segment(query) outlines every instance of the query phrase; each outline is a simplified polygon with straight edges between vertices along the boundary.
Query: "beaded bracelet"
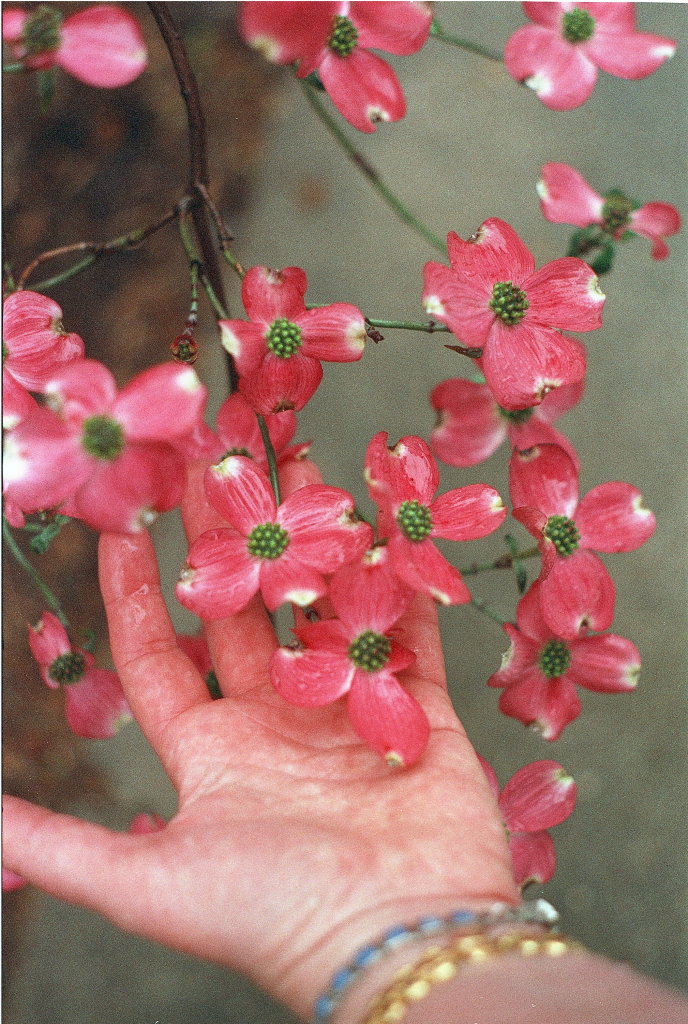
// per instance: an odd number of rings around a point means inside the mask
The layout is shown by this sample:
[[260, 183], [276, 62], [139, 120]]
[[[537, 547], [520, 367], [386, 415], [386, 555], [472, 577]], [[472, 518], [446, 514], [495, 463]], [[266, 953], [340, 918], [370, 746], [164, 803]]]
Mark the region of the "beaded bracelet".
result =
[[515, 954], [527, 957], [542, 955], [554, 958], [572, 952], [586, 952], [585, 947], [563, 935], [547, 935], [535, 937], [524, 933], [512, 931], [495, 937], [482, 934], [463, 935], [444, 948], [435, 947], [426, 951], [417, 962], [398, 971], [387, 989], [372, 1002], [362, 1024], [396, 1024], [403, 1019], [410, 1005], [424, 999], [435, 985], [450, 980], [464, 965], [482, 963], [505, 954]]
[[429, 916], [421, 918], [411, 925], [398, 925], [387, 930], [376, 943], [361, 947], [348, 962], [333, 975], [327, 988], [315, 1002], [313, 1024], [327, 1024], [348, 988], [355, 982], [364, 970], [404, 944], [422, 937], [471, 926], [480, 931], [504, 924], [540, 924], [550, 928], [558, 921], [558, 913], [544, 898], [525, 902], [516, 907], [501, 903], [494, 904], [487, 911], [477, 912], [461, 909], [444, 916]]

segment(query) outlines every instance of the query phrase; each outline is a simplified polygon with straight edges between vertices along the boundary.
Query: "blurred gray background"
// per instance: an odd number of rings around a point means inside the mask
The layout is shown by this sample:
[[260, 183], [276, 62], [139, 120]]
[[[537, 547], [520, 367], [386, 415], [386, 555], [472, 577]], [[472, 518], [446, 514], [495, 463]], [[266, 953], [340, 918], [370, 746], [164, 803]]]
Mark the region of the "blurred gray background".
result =
[[[624, 479], [639, 487], [659, 520], [656, 536], [638, 552], [608, 558], [618, 591], [614, 632], [633, 638], [644, 660], [639, 689], [632, 695], [583, 694], [583, 715], [552, 745], [497, 712], [498, 693], [485, 685], [507, 645], [499, 626], [470, 607], [441, 610], [448, 669], [455, 704], [479, 752], [494, 764], [502, 784], [521, 765], [540, 758], [558, 759], [578, 781], [579, 800], [573, 819], [553, 831], [559, 863], [554, 880], [541, 891], [560, 910], [566, 930], [600, 953], [629, 962], [656, 978], [686, 989], [686, 530], [686, 234], [670, 239], [671, 257], [661, 264], [650, 260], [649, 243], [637, 238], [621, 248], [614, 272], [602, 281], [607, 297], [603, 329], [583, 337], [589, 352], [588, 384], [583, 403], [560, 424], [582, 457], [581, 492], [605, 480]], [[441, 236], [453, 229], [466, 238], [490, 215], [508, 220], [534, 252], [538, 265], [565, 254], [570, 228], [543, 220], [534, 187], [545, 161], [573, 164], [601, 193], [616, 186], [640, 201], [666, 200], [686, 211], [686, 5], [645, 3], [638, 5], [639, 28], [679, 39], [678, 55], [650, 78], [632, 83], [603, 75], [586, 105], [566, 114], [549, 111], [496, 64], [431, 39], [416, 56], [393, 59], [409, 103], [406, 119], [366, 137], [349, 130], [356, 144], [415, 212]], [[372, 317], [421, 320], [422, 265], [439, 256], [391, 214], [315, 119], [287, 71], [278, 80], [263, 160], [254, 182], [250, 207], [232, 222], [235, 252], [244, 264], [299, 265], [308, 273], [310, 302], [351, 301]], [[207, 1024], [249, 1021], [286, 1024], [292, 1018], [243, 981], [226, 972], [128, 936], [86, 912], [40, 896], [31, 920], [27, 949], [6, 1016], [8, 1024]], [[408, 432], [427, 437], [435, 419], [426, 396], [439, 379], [468, 373], [471, 364], [443, 348], [444, 337], [388, 330], [356, 366], [326, 365], [324, 384], [300, 418], [298, 438], [315, 440], [312, 452], [329, 483], [348, 488], [368, 508], [361, 472], [366, 445], [376, 430], [388, 430], [392, 443]], [[133, 724], [112, 741], [91, 744], [91, 754], [109, 773], [118, 803], [113, 808], [76, 803], [74, 812], [122, 829], [141, 808], [171, 816], [175, 795]], [[443, 27], [498, 51], [524, 19], [519, 3], [447, 2], [436, 5]], [[491, 483], [506, 496], [506, 448], [475, 470], [444, 469], [442, 489], [476, 481]], [[517, 597], [512, 575], [492, 572], [473, 580], [474, 593], [511, 617]], [[170, 516], [155, 526], [170, 592], [186, 550], [177, 522]], [[458, 565], [502, 553], [501, 533], [450, 554]], [[223, 360], [219, 354], [197, 365], [214, 389], [213, 411], [222, 399]], [[205, 4], [216, 27], [235, 14], [230, 5]], [[241, 315], [237, 282], [227, 275], [233, 315]], [[177, 627], [193, 629], [192, 618], [176, 607]], [[526, 543], [525, 530], [509, 520], [506, 528]]]

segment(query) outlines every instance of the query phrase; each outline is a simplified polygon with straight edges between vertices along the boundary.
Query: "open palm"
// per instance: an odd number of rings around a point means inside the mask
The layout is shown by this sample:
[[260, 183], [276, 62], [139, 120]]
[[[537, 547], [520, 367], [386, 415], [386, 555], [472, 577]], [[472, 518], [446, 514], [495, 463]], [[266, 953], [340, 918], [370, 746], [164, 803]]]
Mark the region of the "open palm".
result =
[[[179, 793], [178, 812], [163, 831], [143, 836], [116, 833], [6, 797], [4, 864], [48, 892], [104, 914], [120, 926], [175, 948], [240, 970], [304, 1017], [334, 968], [358, 947], [392, 924], [424, 914], [517, 899], [504, 832], [481, 768], [448, 699], [434, 604], [419, 594], [398, 626], [399, 641], [416, 653], [416, 664], [399, 676], [427, 712], [432, 729], [428, 750], [413, 769], [392, 770], [353, 733], [342, 701], [323, 709], [287, 706], [268, 681], [268, 663], [278, 641], [262, 605], [257, 599], [235, 617], [207, 624], [206, 632], [223, 698], [212, 701], [202, 677], [180, 650], [160, 592], [156, 556], [148, 535], [102, 535], [100, 549], [101, 587], [107, 610], [114, 661], [136, 718]], [[200, 469], [193, 472], [184, 512], [190, 539], [219, 523], [203, 498]], [[285, 493], [316, 479], [317, 471], [309, 462], [286, 467], [283, 482]]]

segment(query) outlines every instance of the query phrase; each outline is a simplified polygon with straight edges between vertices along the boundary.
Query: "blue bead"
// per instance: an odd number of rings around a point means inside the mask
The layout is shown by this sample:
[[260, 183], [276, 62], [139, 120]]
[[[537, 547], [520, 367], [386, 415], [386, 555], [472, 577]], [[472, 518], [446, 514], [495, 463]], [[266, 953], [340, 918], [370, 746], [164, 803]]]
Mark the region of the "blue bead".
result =
[[451, 924], [456, 925], [471, 923], [477, 919], [477, 915], [468, 911], [457, 911], [452, 914], [450, 918]]
[[350, 983], [354, 974], [348, 967], [344, 967], [335, 973], [330, 982], [329, 990], [338, 993], [345, 989]]
[[363, 947], [363, 948], [357, 952], [352, 961], [352, 965], [358, 968], [363, 968], [375, 962], [381, 955], [381, 951], [379, 947], [373, 946]]
[[334, 1008], [335, 1004], [333, 1000], [324, 994], [316, 1002], [314, 1010], [314, 1019], [316, 1022], [321, 1021], [325, 1021], [331, 1014]]
[[418, 920], [416, 927], [417, 931], [424, 934], [439, 931], [446, 927], [446, 920], [438, 917], [428, 917]]
[[383, 944], [387, 947], [393, 947], [403, 943], [411, 937], [413, 933], [403, 926], [397, 926], [390, 929], [383, 934]]

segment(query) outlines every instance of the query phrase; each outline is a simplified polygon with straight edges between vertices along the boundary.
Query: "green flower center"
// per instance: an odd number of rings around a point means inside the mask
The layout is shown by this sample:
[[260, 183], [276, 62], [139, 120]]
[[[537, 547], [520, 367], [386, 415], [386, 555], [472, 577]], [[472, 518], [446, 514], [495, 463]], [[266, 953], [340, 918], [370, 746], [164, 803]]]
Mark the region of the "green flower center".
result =
[[407, 539], [416, 542], [424, 540], [432, 530], [432, 519], [429, 509], [415, 499], [401, 503], [396, 519], [401, 530]]
[[269, 349], [280, 358], [290, 358], [298, 349], [302, 343], [301, 327], [285, 318], [277, 318], [271, 325], [267, 333], [267, 344]]
[[60, 28], [62, 20], [61, 14], [52, 6], [40, 5], [25, 22], [22, 38], [23, 44], [26, 50], [27, 56], [32, 56], [57, 49], [60, 41]]
[[507, 325], [514, 325], [522, 320], [529, 305], [525, 292], [513, 285], [511, 281], [494, 283], [492, 296], [488, 304], [489, 308]]
[[336, 15], [333, 20], [331, 33], [327, 44], [332, 51], [337, 55], [341, 57], [349, 56], [354, 49], [358, 38], [358, 32], [354, 24], [347, 18], [341, 15]]
[[571, 657], [570, 649], [564, 640], [555, 639], [550, 641], [542, 648], [539, 658], [539, 666], [544, 675], [548, 678], [555, 678], [564, 674], [570, 665]]
[[123, 428], [114, 420], [104, 415], [96, 415], [85, 420], [83, 424], [82, 443], [83, 448], [91, 455], [96, 458], [110, 461], [116, 459], [124, 449], [125, 443]]
[[562, 20], [562, 30], [564, 38], [571, 43], [578, 43], [586, 41], [593, 35], [595, 28], [595, 20], [589, 12], [580, 8], [575, 8], [565, 13]]
[[380, 671], [388, 661], [391, 653], [391, 641], [385, 636], [370, 630], [367, 630], [360, 634], [350, 645], [348, 649], [348, 655], [357, 667], [369, 672]]
[[602, 215], [605, 230], [612, 234], [627, 227], [630, 222], [633, 204], [621, 191], [611, 191], [605, 195], [605, 201], [602, 210]]
[[579, 547], [580, 535], [574, 521], [568, 517], [560, 515], [549, 516], [543, 532], [545, 536], [553, 542], [559, 554], [566, 557], [571, 554]]
[[248, 539], [248, 551], [252, 556], [272, 560], [281, 556], [289, 542], [289, 533], [276, 523], [267, 523], [256, 526], [251, 532]]
[[217, 464], [218, 464], [231, 456], [241, 456], [253, 459], [254, 457], [252, 453], [247, 448], [239, 447], [234, 447], [226, 451]]
[[528, 422], [535, 410], [535, 407], [530, 407], [518, 410], [508, 410], [498, 406], [498, 414], [509, 423], [518, 425]]
[[86, 665], [84, 656], [80, 653], [75, 651], [62, 654], [53, 661], [48, 670], [48, 674], [51, 679], [60, 684], [73, 684], [79, 681], [82, 677], [84, 673]]

